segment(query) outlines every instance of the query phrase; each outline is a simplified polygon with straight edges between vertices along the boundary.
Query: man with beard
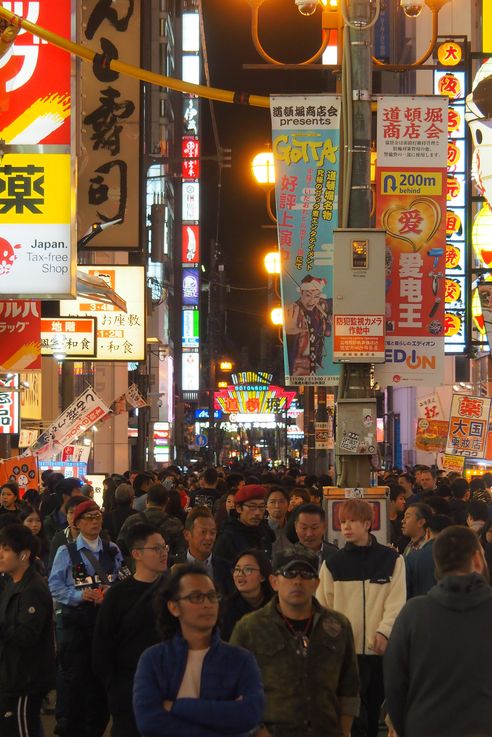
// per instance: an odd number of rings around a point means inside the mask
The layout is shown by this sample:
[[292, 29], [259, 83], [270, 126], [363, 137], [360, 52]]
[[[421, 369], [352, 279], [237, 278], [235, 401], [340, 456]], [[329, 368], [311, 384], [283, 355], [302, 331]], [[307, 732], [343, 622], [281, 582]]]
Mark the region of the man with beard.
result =
[[235, 499], [237, 517], [231, 517], [225, 522], [221, 532], [217, 539], [214, 550], [215, 555], [232, 563], [243, 550], [254, 548], [265, 552], [270, 559], [275, 536], [265, 519], [266, 503], [267, 492], [266, 488], [258, 484], [247, 484], [236, 492]]

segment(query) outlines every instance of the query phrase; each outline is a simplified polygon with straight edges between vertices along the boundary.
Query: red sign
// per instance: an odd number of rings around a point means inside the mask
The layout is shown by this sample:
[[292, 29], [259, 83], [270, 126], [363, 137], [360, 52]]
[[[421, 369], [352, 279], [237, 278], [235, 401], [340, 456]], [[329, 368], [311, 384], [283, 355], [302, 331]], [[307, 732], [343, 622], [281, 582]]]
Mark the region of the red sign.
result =
[[28, 456], [26, 457], [19, 457], [9, 458], [0, 463], [0, 486], [9, 481], [14, 481], [19, 485], [20, 495], [21, 499], [28, 489], [38, 490], [39, 484], [37, 460], [35, 456]]
[[197, 159], [186, 158], [182, 160], [182, 177], [185, 179], [192, 179], [194, 180], [200, 178], [200, 161], [201, 160]]
[[194, 264], [199, 262], [200, 252], [199, 253], [200, 237], [200, 229], [198, 225], [182, 225], [182, 260], [183, 264]]
[[18, 301], [0, 301], [0, 371], [16, 372], [41, 368], [40, 311], [40, 301]]
[[200, 152], [199, 154], [200, 147], [198, 138], [188, 137], [182, 137], [182, 154], [183, 158], [199, 158]]
[[[2, 100], [0, 119], [0, 135], [7, 143], [30, 144], [44, 143], [51, 144], [70, 144], [70, 71], [71, 59], [68, 53], [22, 29], [9, 51], [0, 61], [0, 93]], [[25, 0], [21, 2], [2, 2], [3, 6], [65, 38], [71, 38], [71, 0], [38, 0], [34, 2]]]

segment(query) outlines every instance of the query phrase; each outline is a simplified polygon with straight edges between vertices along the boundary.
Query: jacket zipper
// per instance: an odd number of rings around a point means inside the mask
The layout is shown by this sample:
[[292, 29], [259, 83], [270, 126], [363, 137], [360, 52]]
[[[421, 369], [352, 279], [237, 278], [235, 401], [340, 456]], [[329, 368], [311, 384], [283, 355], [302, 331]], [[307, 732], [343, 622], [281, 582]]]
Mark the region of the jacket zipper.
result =
[[361, 654], [365, 655], [366, 633], [366, 603], [365, 580], [365, 568], [363, 564], [362, 569], [362, 584], [363, 590], [362, 595], [363, 593], [363, 653]]

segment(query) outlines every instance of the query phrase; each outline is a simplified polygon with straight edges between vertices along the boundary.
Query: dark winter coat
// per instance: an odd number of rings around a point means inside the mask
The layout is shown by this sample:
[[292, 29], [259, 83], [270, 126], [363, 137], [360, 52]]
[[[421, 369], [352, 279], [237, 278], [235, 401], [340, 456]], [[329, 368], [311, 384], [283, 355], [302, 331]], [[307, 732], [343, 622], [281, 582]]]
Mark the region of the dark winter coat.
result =
[[214, 553], [218, 556], [232, 563], [241, 552], [252, 548], [264, 551], [269, 558], [271, 558], [272, 546], [275, 540], [275, 535], [265, 519], [257, 526], [249, 526], [245, 525], [237, 518], [230, 517], [225, 523], [216, 541], [214, 549]]

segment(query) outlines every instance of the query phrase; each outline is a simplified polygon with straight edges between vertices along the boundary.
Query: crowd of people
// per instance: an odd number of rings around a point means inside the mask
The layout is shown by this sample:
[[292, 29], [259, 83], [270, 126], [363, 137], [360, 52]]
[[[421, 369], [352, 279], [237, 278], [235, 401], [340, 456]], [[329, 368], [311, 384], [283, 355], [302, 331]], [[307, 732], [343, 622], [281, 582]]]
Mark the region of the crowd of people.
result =
[[102, 737], [110, 723], [112, 737], [377, 737], [384, 718], [389, 737], [492, 737], [492, 682], [487, 665], [492, 652], [488, 630], [492, 608], [489, 568], [492, 561], [492, 475], [485, 474], [470, 481], [423, 466], [381, 473], [380, 483], [389, 487], [389, 538], [380, 542], [372, 532], [374, 507], [365, 499], [347, 498], [337, 508], [344, 547], [329, 542], [322, 487], [332, 485], [330, 476], [307, 476], [300, 468], [212, 467], [186, 474], [173, 465], [160, 472], [129, 472], [106, 477], [102, 504], [95, 503], [90, 485], [45, 470], [40, 490], [21, 494], [13, 481], [0, 489], [0, 736], [5, 737], [42, 737], [41, 713], [54, 711], [59, 737]]

